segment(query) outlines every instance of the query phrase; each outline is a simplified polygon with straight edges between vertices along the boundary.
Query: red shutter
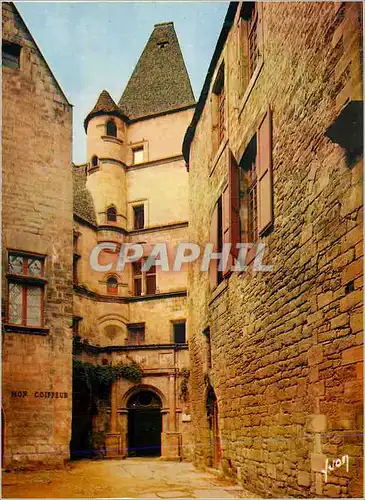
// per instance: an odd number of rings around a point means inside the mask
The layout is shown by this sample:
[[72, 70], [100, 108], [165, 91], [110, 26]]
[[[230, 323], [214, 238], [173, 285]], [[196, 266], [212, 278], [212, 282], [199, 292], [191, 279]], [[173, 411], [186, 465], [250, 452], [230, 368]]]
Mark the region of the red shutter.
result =
[[228, 184], [222, 194], [223, 229], [223, 243], [231, 243], [231, 254], [228, 260], [224, 275], [229, 273], [233, 263], [233, 259], [232, 256], [237, 257], [238, 251], [236, 245], [240, 240], [239, 202], [239, 170], [235, 159], [231, 151], [229, 155], [228, 176]]
[[[216, 204], [212, 215], [210, 231], [210, 242], [213, 243], [213, 252], [217, 252], [218, 242], [218, 205]], [[209, 270], [210, 286], [212, 291], [217, 285], [218, 283], [218, 259], [213, 259], [210, 261]]]
[[258, 184], [258, 231], [260, 235], [272, 225], [273, 221], [273, 196], [272, 173], [272, 138], [271, 115], [271, 111], [268, 110], [258, 130], [258, 162], [257, 166]]

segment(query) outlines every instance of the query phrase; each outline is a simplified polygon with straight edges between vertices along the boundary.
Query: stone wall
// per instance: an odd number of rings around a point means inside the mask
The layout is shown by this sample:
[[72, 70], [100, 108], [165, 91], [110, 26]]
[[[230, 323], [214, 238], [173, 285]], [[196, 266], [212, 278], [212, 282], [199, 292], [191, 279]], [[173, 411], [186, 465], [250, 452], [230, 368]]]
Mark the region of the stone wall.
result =
[[[344, 150], [324, 136], [347, 98], [360, 99], [360, 5], [355, 3], [302, 3], [262, 3], [263, 63], [251, 90], [242, 91], [240, 75], [238, 13], [215, 69], [224, 61], [227, 111], [227, 141], [217, 156], [211, 149], [212, 120], [209, 95], [196, 130], [190, 152], [189, 191], [190, 195], [189, 240], [203, 245], [208, 242], [211, 213], [227, 177], [228, 147], [238, 161], [256, 129], [259, 118], [270, 104], [273, 118], [273, 183], [274, 227], [262, 240], [266, 245], [265, 263], [274, 265], [273, 271], [264, 273], [234, 273], [211, 292], [207, 273], [199, 272], [200, 261], [191, 265], [189, 272], [188, 319], [189, 323], [193, 421], [195, 433], [195, 459], [198, 464], [208, 463], [211, 452], [209, 441], [210, 434], [205, 405], [208, 380], [213, 387], [218, 401], [219, 430], [222, 452], [221, 466], [241, 479], [244, 485], [264, 496], [362, 496], [362, 203], [362, 160], [350, 166]], [[329, 472], [327, 484], [324, 479], [325, 458], [333, 459], [349, 455], [349, 472], [344, 468]], [[210, 327], [212, 369], [207, 369], [208, 345], [202, 331]]]
[[[12, 4], [2, 3], [3, 39], [21, 45], [20, 68], [14, 69], [3, 66], [2, 137], [3, 141], [2, 212], [3, 221], [2, 248], [2, 283], [3, 309], [6, 310], [8, 249], [45, 255], [45, 269], [44, 328], [7, 327], [8, 319], [5, 314], [2, 340], [4, 433], [4, 467], [29, 467], [39, 464], [58, 465], [68, 458], [71, 429], [71, 412], [72, 390], [71, 380], [72, 266], [72, 190], [71, 165], [71, 129], [72, 110], [29, 32]], [[53, 397], [45, 397], [46, 392], [54, 393]]]

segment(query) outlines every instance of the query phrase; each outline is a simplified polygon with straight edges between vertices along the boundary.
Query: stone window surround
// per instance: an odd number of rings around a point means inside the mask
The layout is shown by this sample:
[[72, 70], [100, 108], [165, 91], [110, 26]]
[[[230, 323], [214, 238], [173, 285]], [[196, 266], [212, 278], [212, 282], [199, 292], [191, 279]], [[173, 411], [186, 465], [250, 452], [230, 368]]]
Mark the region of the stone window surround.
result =
[[170, 320], [171, 328], [170, 326], [171, 336], [171, 341], [175, 346], [174, 335], [174, 325], [177, 324], [185, 323], [185, 343], [187, 343], [187, 321], [185, 317], [180, 317], [182, 318], [175, 318], [172, 320]]
[[[130, 163], [128, 163], [132, 166], [136, 165], [140, 165], [144, 163], [149, 161], [149, 148], [148, 141], [144, 139], [135, 142], [131, 142], [130, 141], [129, 146], [131, 150], [131, 156]], [[141, 149], [142, 148], [143, 150], [143, 161], [138, 163], [134, 163], [133, 152], [135, 150]]]
[[[104, 281], [106, 288], [106, 294], [109, 295], [114, 296], [118, 296], [120, 291], [121, 283], [119, 278], [117, 274], [113, 273], [111, 274], [107, 274], [105, 277], [105, 283]], [[116, 289], [117, 289], [116, 293], [110, 293], [108, 290], [108, 283], [110, 279], [115, 279], [117, 283]]]
[[[143, 256], [140, 260], [141, 266], [141, 272], [138, 276], [141, 280], [141, 294], [136, 296], [135, 291], [135, 283], [134, 285], [135, 276], [133, 263], [130, 264], [131, 268], [131, 281], [132, 279], [130, 290], [130, 296], [138, 298], [136, 297], [154, 296], [159, 294], [158, 282], [157, 278], [158, 274], [156, 266], [155, 267], [155, 272], [152, 274], [151, 269], [147, 271], [142, 270], [143, 264], [147, 257]], [[151, 276], [155, 276], [155, 292], [152, 294], [147, 294], [147, 278]]]
[[[47, 255], [16, 249], [9, 249], [7, 251], [7, 259], [6, 268], [8, 271], [8, 262], [10, 254], [18, 254], [28, 259], [34, 257], [42, 260], [42, 277], [31, 276], [26, 274], [16, 274], [8, 272], [6, 274], [6, 296], [5, 319], [3, 326], [5, 331], [20, 333], [42, 335], [47, 335], [51, 329], [45, 327], [46, 292], [46, 288], [48, 281], [44, 276], [46, 272], [47, 264]], [[16, 281], [25, 285], [37, 285], [42, 288], [41, 299], [41, 325], [37, 326], [33, 326], [21, 324], [12, 324], [8, 323], [9, 307], [9, 282], [15, 282]]]
[[147, 229], [149, 226], [149, 203], [147, 198], [144, 198], [140, 199], [128, 202], [127, 212], [128, 230], [131, 231], [136, 231], [134, 227], [134, 207], [142, 205], [144, 206], [144, 227], [143, 229], [139, 229], [138, 231], [142, 231]]

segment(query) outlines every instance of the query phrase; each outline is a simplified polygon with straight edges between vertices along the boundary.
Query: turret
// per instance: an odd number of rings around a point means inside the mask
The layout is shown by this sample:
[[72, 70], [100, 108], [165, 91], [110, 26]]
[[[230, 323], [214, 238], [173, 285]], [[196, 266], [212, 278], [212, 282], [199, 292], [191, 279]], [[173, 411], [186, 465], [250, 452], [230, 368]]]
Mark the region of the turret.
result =
[[87, 139], [87, 187], [91, 192], [94, 202], [98, 225], [116, 225], [126, 229], [126, 182], [125, 163], [127, 150], [126, 145], [126, 119], [108, 92], [104, 89], [98, 99], [96, 104], [87, 116], [84, 123]]

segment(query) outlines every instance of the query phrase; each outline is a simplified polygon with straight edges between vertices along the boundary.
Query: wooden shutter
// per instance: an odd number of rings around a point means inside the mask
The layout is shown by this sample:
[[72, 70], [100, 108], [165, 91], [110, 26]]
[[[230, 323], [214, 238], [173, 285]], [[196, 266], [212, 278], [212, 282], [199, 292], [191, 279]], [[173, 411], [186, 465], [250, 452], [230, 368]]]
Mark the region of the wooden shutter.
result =
[[[213, 243], [213, 252], [217, 252], [218, 242], [218, 204], [216, 204], [212, 215], [210, 230], [210, 242]], [[218, 283], [218, 260], [212, 259], [209, 266], [209, 272], [210, 286], [212, 291], [217, 285]]]
[[260, 235], [272, 225], [273, 221], [273, 196], [272, 173], [272, 139], [271, 112], [269, 109], [264, 118], [258, 130], [258, 142], [257, 169], [258, 201], [258, 231]]
[[229, 153], [228, 176], [228, 183], [222, 194], [223, 229], [223, 243], [231, 243], [231, 253], [224, 271], [224, 275], [226, 275], [230, 272], [233, 262], [233, 257], [238, 257], [238, 250], [236, 246], [240, 239], [239, 203], [239, 172], [236, 160], [231, 152]]

